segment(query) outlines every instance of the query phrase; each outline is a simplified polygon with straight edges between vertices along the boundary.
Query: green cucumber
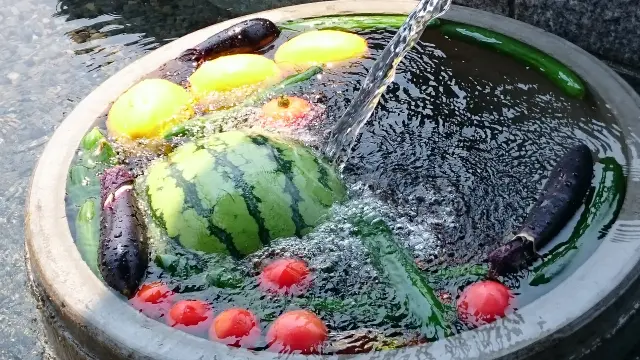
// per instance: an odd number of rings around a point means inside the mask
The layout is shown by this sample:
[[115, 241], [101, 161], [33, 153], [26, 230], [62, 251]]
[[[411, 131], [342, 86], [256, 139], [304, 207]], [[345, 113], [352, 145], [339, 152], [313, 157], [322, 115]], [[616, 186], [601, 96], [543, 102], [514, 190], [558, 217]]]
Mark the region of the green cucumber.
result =
[[523, 63], [534, 68], [543, 74], [566, 94], [572, 97], [579, 98], [583, 98], [586, 92], [584, 83], [580, 77], [559, 61], [527, 44], [501, 34], [482, 28], [469, 25], [453, 23], [445, 23], [440, 26], [440, 30], [444, 35], [471, 43], [483, 45], [494, 50], [511, 56], [517, 59]]
[[81, 255], [89, 267], [95, 274], [99, 275], [98, 264], [99, 222], [99, 202], [94, 199], [88, 199], [82, 205], [77, 213], [75, 225], [76, 237], [76, 244]]
[[254, 106], [269, 99], [281, 94], [293, 85], [309, 80], [323, 71], [323, 66], [313, 66], [300, 73], [290, 75], [275, 85], [266, 89], [257, 92], [254, 96], [250, 97], [241, 103], [238, 107], [241, 108], [250, 106]]
[[489, 269], [488, 265], [484, 264], [464, 264], [464, 265], [445, 267], [432, 272], [429, 275], [429, 282], [433, 284], [441, 284], [445, 282], [455, 281], [458, 279], [470, 277], [480, 279], [486, 277]]
[[183, 257], [171, 254], [157, 254], [155, 258], [155, 263], [173, 277], [186, 278], [202, 273], [204, 271], [203, 266], [196, 261], [191, 261], [185, 257]]
[[452, 330], [447, 325], [446, 318], [446, 309], [417, 266], [410, 255], [394, 241], [392, 232], [386, 223], [378, 219], [372, 221], [362, 218], [355, 221], [356, 228], [355, 233], [359, 235], [370, 254], [374, 266], [386, 280], [388, 284], [394, 288], [398, 296], [403, 299], [407, 307], [420, 323], [422, 333], [430, 340], [441, 339], [452, 334]]
[[622, 206], [626, 189], [626, 178], [621, 165], [613, 157], [606, 157], [599, 160], [596, 166], [596, 174], [600, 173], [596, 190], [581, 215], [568, 240], [557, 245], [550, 251], [543, 261], [532, 269], [529, 285], [536, 286], [546, 284], [559, 275], [571, 262], [575, 257], [580, 249], [588, 245], [587, 242], [594, 242], [602, 237], [615, 220]]
[[[387, 293], [382, 289], [378, 291], [378, 296], [370, 293], [365, 293], [345, 298], [336, 298], [332, 297], [320, 298], [295, 297], [290, 299], [288, 306], [309, 310], [321, 316], [328, 315], [333, 317], [342, 316], [351, 318], [368, 319], [364, 322], [374, 321], [387, 324], [393, 326], [404, 320], [409, 316], [409, 320], [414, 320], [408, 308], [404, 307], [399, 311], [400, 307], [397, 303], [389, 302]], [[412, 321], [405, 326], [414, 327], [420, 327], [420, 323]]]
[[249, 274], [243, 272], [237, 265], [233, 259], [224, 255], [212, 254], [207, 257], [208, 267], [207, 272], [205, 276], [205, 280], [208, 285], [223, 289], [241, 289], [247, 282], [250, 277]]
[[100, 187], [98, 174], [108, 167], [114, 164], [115, 152], [100, 130], [96, 127], [86, 134], [81, 141], [78, 154], [68, 174], [67, 187], [67, 204], [70, 211], [70, 216], [75, 219], [74, 227], [76, 244], [81, 255], [93, 272], [100, 276], [97, 264], [99, 233], [100, 203]]
[[291, 75], [272, 87], [262, 90], [247, 99], [240, 104], [230, 109], [215, 111], [209, 114], [191, 119], [173, 127], [163, 134], [164, 140], [170, 140], [176, 137], [191, 137], [202, 132], [207, 125], [218, 124], [232, 116], [239, 111], [246, 107], [254, 106], [271, 98], [281, 94], [294, 85], [308, 80], [323, 71], [322, 66], [313, 66], [308, 69], [300, 73]]
[[230, 272], [225, 268], [213, 268], [206, 274], [205, 279], [208, 285], [223, 289], [240, 289], [243, 285], [245, 283], [245, 279], [238, 274], [234, 272]]
[[[309, 29], [322, 30], [363, 31], [361, 30], [382, 29], [386, 28], [399, 29], [407, 19], [407, 15], [343, 15], [341, 16], [326, 16], [287, 21], [279, 24], [279, 28], [283, 30], [300, 31]], [[429, 22], [428, 27], [437, 27], [440, 23], [438, 19], [434, 19]]]

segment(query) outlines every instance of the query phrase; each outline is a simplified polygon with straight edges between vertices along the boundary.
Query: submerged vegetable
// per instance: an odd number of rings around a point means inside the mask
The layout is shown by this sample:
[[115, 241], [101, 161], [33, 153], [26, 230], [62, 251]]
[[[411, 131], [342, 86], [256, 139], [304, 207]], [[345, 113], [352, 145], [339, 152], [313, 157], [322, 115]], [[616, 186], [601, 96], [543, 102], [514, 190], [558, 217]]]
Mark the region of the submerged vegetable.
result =
[[[388, 28], [399, 29], [407, 19], [407, 15], [340, 15], [338, 16], [327, 16], [287, 21], [278, 26], [282, 29], [300, 31], [309, 29], [322, 30], [333, 30], [350, 31], [380, 29]], [[432, 19], [427, 26], [428, 28], [438, 26], [441, 22], [437, 19]]]
[[111, 146], [98, 128], [94, 128], [84, 136], [80, 143], [79, 154], [69, 172], [67, 184], [67, 194], [70, 204], [74, 206], [72, 211], [78, 211], [75, 215], [75, 241], [81, 255], [89, 267], [96, 275], [100, 275], [98, 267], [98, 248], [100, 233], [100, 187], [98, 175], [107, 167], [112, 166], [115, 153]]
[[278, 259], [265, 267], [262, 272], [259, 278], [259, 285], [262, 290], [269, 292], [292, 294], [299, 294], [303, 292], [308, 283], [310, 272], [305, 262], [293, 259]]
[[198, 263], [190, 263], [188, 260], [181, 256], [177, 256], [173, 254], [157, 254], [154, 260], [155, 264], [164, 270], [172, 276], [182, 278], [186, 278], [203, 272], [204, 270], [202, 266]]
[[512, 304], [513, 296], [508, 288], [502, 284], [494, 281], [481, 281], [468, 286], [462, 293], [458, 301], [457, 306], [459, 316], [462, 321], [477, 326], [490, 323], [500, 318], [505, 316], [507, 310]]
[[76, 243], [81, 255], [87, 264], [94, 273], [98, 273], [98, 265], [97, 260], [98, 254], [99, 232], [99, 212], [95, 209], [99, 206], [97, 201], [89, 198], [80, 208], [77, 214], [75, 223], [76, 237]]
[[526, 44], [514, 39], [498, 33], [482, 28], [469, 25], [450, 23], [445, 23], [439, 27], [441, 32], [447, 36], [469, 42], [486, 46], [490, 48], [514, 57], [527, 65], [532, 67], [546, 76], [565, 93], [570, 96], [578, 98], [583, 98], [586, 92], [584, 84], [580, 77], [567, 67], [552, 57]]
[[[582, 213], [568, 240], [551, 249], [542, 262], [533, 268], [530, 284], [534, 286], [545, 284], [549, 282], [566, 268], [576, 256], [578, 251], [587, 245], [586, 241], [595, 242], [601, 238], [603, 228], [607, 228], [616, 218], [624, 199], [626, 187], [626, 179], [622, 167], [615, 158], [607, 157], [598, 160], [600, 175], [596, 189], [590, 201], [586, 203], [585, 208]], [[597, 232], [591, 236], [585, 236], [590, 228]]]
[[326, 326], [314, 313], [304, 310], [294, 310], [286, 313], [277, 318], [268, 331], [266, 337], [267, 342], [271, 351], [282, 353], [316, 354], [320, 352], [322, 345], [328, 338], [328, 331]]
[[313, 65], [334, 63], [364, 56], [368, 51], [367, 41], [361, 36], [351, 33], [333, 30], [319, 30], [306, 32], [293, 38], [280, 46], [274, 55], [274, 59], [276, 63], [290, 67], [299, 68], [306, 68]]
[[509, 242], [490, 253], [488, 257], [490, 264], [490, 273], [500, 275], [508, 272], [515, 271], [527, 266], [538, 257], [537, 251], [556, 235], [567, 223], [580, 207], [590, 186], [593, 170], [593, 160], [591, 150], [585, 144], [579, 144], [570, 149], [558, 162], [552, 170], [536, 202], [530, 211], [522, 227], [514, 238]]
[[488, 270], [488, 266], [484, 264], [464, 264], [464, 265], [444, 267], [440, 268], [436, 271], [429, 274], [429, 280], [436, 282], [452, 281], [458, 278], [465, 277], [482, 277], [486, 276]]
[[233, 94], [236, 99], [248, 95], [248, 93], [260, 87], [268, 86], [280, 80], [281, 72], [277, 65], [271, 60], [261, 55], [249, 54], [238, 54], [234, 55], [225, 56], [203, 63], [193, 74], [189, 79], [191, 90], [197, 98], [203, 98], [218, 93], [224, 93], [236, 89], [243, 88], [239, 94]]
[[109, 132], [113, 137], [122, 139], [156, 138], [161, 136], [166, 130], [179, 123], [188, 119], [193, 115], [192, 98], [186, 90], [179, 86], [166, 80], [156, 79], [145, 79], [132, 87], [119, 97], [114, 103], [108, 113], [107, 126]]
[[342, 200], [346, 194], [344, 186], [333, 169], [304, 146], [272, 136], [238, 131], [229, 131], [183, 145], [174, 151], [167, 160], [160, 160], [150, 165], [145, 184], [152, 213], [158, 225], [187, 248], [208, 253], [218, 253], [241, 257], [252, 253], [276, 238], [305, 235], [318, 223], [334, 202]]
[[389, 285], [395, 289], [400, 299], [409, 309], [415, 318], [419, 320], [422, 334], [430, 340], [441, 339], [451, 334], [451, 330], [447, 325], [445, 318], [445, 308], [418, 268], [413, 259], [394, 241], [391, 229], [380, 220], [369, 221], [364, 218], [355, 223], [357, 227], [356, 233], [360, 236], [371, 257], [374, 266], [386, 280]]
[[105, 170], [100, 179], [101, 185], [101, 201], [102, 207], [100, 227], [99, 262], [99, 269], [105, 282], [111, 287], [127, 297], [131, 297], [144, 277], [148, 264], [147, 234], [145, 224], [142, 220], [133, 188], [133, 177], [122, 165]]

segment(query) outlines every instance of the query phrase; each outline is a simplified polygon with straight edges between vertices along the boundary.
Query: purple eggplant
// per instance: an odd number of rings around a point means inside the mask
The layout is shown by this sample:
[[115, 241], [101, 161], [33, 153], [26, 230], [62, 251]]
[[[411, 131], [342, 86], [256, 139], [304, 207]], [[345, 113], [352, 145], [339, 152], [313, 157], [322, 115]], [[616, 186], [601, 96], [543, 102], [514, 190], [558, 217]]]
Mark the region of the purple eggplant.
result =
[[590, 187], [593, 174], [594, 162], [591, 151], [585, 144], [579, 144], [570, 149], [558, 162], [551, 172], [547, 181], [539, 197], [529, 213], [522, 227], [512, 240], [490, 253], [488, 259], [490, 265], [489, 276], [496, 276], [518, 271], [526, 267], [539, 257], [537, 251], [559, 233], [581, 206]]
[[217, 33], [193, 48], [183, 52], [179, 58], [183, 61], [202, 61], [209, 60], [216, 57], [227, 55], [256, 52], [274, 42], [280, 34], [279, 28], [270, 20], [262, 18], [254, 18], [239, 23]]
[[101, 202], [102, 208], [100, 226], [99, 255], [98, 253], [99, 269], [104, 280], [109, 286], [127, 297], [131, 297], [139, 286], [145, 274], [148, 264], [148, 251], [145, 224], [142, 220], [137, 204], [136, 197], [133, 187], [134, 177], [124, 166], [117, 166], [105, 170], [100, 178], [101, 190]]
[[261, 18], [254, 18], [242, 22], [220, 31], [194, 47], [186, 50], [177, 58], [166, 63], [150, 76], [163, 78], [184, 86], [187, 85], [188, 78], [202, 62], [226, 55], [249, 53], [254, 53], [264, 48], [276, 40], [280, 33], [279, 27], [271, 21]]

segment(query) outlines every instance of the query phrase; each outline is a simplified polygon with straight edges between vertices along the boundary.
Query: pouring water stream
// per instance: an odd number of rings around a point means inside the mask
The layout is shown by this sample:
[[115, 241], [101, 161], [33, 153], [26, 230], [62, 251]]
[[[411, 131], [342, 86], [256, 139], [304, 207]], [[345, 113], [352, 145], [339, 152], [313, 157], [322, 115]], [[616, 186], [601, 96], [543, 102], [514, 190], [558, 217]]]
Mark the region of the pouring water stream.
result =
[[421, 36], [430, 21], [442, 15], [450, 8], [451, 0], [421, 0], [403, 24], [394, 37], [384, 50], [379, 58], [375, 61], [366, 78], [362, 87], [347, 109], [342, 115], [332, 130], [328, 144], [325, 150], [326, 155], [341, 167], [349, 158], [353, 144], [361, 129], [373, 112], [386, 88], [394, 79], [397, 66], [406, 54], [415, 44]]

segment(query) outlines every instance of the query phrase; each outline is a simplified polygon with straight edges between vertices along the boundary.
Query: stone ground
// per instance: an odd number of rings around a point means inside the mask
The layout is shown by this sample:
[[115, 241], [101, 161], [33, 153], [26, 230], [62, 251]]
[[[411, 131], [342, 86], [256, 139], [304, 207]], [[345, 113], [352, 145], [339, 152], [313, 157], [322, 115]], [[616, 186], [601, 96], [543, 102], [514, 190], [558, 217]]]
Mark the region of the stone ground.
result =
[[50, 359], [35, 305], [27, 288], [24, 267], [23, 236], [23, 208], [28, 189], [28, 180], [38, 157], [49, 137], [68, 112], [87, 94], [100, 83], [132, 61], [158, 46], [184, 34], [218, 21], [251, 12], [308, 1], [245, 1], [241, 3], [229, 0], [99, 0], [94, 2], [75, 0], [0, 0], [0, 111], [0, 227], [5, 235], [0, 243], [0, 282], [0, 359]]

